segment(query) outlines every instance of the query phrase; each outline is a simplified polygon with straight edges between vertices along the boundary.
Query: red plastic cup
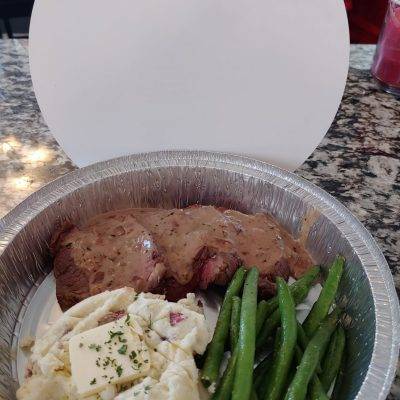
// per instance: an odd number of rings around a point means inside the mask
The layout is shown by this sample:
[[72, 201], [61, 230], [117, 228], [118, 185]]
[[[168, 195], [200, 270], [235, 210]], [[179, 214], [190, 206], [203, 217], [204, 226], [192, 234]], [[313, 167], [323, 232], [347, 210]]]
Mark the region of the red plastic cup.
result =
[[371, 70], [372, 74], [382, 88], [388, 92], [400, 96], [400, 0], [390, 0], [384, 23], [379, 38]]

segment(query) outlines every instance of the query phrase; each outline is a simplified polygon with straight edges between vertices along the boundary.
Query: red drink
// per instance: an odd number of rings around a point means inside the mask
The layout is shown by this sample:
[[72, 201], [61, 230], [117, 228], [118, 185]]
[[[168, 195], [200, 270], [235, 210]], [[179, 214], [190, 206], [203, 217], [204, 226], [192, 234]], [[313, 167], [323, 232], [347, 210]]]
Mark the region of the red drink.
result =
[[400, 0], [389, 0], [389, 5], [384, 24], [379, 38], [373, 63], [371, 72], [380, 85], [387, 91], [394, 94], [400, 95]]

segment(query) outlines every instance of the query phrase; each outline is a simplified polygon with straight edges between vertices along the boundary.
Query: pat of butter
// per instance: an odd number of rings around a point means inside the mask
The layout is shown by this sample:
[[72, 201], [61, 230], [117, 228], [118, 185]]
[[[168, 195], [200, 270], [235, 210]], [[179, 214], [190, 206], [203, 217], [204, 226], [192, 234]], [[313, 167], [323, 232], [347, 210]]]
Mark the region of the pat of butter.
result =
[[80, 395], [85, 396], [100, 392], [108, 385], [130, 381], [146, 375], [150, 368], [149, 351], [146, 345], [135, 331], [130, 326], [129, 318], [124, 317], [114, 322], [109, 323], [73, 336], [69, 341], [69, 349], [71, 366], [72, 378]]

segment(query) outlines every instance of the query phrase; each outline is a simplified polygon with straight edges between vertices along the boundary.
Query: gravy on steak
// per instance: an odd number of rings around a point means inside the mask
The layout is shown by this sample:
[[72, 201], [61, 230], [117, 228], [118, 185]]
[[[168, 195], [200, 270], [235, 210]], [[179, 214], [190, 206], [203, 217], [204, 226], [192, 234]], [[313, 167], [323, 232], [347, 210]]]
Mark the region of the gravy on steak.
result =
[[226, 285], [240, 264], [247, 267], [256, 266], [260, 271], [260, 293], [264, 297], [275, 293], [275, 276], [281, 276], [287, 280], [289, 276], [300, 277], [312, 263], [310, 257], [303, 247], [269, 215], [262, 213], [251, 215], [228, 209], [222, 209], [211, 206], [192, 206], [184, 209], [128, 209], [101, 214], [80, 225], [68, 227], [54, 235], [52, 242], [58, 302], [64, 310], [85, 298], [103, 291], [130, 285], [139, 291], [164, 292], [169, 300], [177, 300], [196, 288], [206, 289], [209, 284]]

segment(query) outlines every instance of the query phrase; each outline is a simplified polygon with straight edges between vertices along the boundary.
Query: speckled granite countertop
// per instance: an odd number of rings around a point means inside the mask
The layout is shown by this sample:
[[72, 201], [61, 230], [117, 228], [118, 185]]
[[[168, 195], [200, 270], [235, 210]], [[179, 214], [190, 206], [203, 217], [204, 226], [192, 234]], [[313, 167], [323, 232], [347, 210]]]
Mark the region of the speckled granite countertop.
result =
[[[400, 295], [400, 214], [400, 101], [377, 89], [369, 73], [369, 68], [374, 50], [374, 46], [351, 46], [351, 66], [343, 99], [336, 117], [329, 131], [319, 146], [309, 158], [296, 172], [323, 188], [343, 203], [365, 224], [377, 241], [384, 253], [392, 270], [397, 290]], [[2, 196], [0, 203], [0, 218], [28, 195], [46, 183], [76, 168], [60, 148], [49, 132], [37, 105], [30, 81], [27, 50], [27, 42], [23, 40], [0, 40], [0, 189]], [[400, 399], [400, 375], [399, 373], [388, 399]]]

